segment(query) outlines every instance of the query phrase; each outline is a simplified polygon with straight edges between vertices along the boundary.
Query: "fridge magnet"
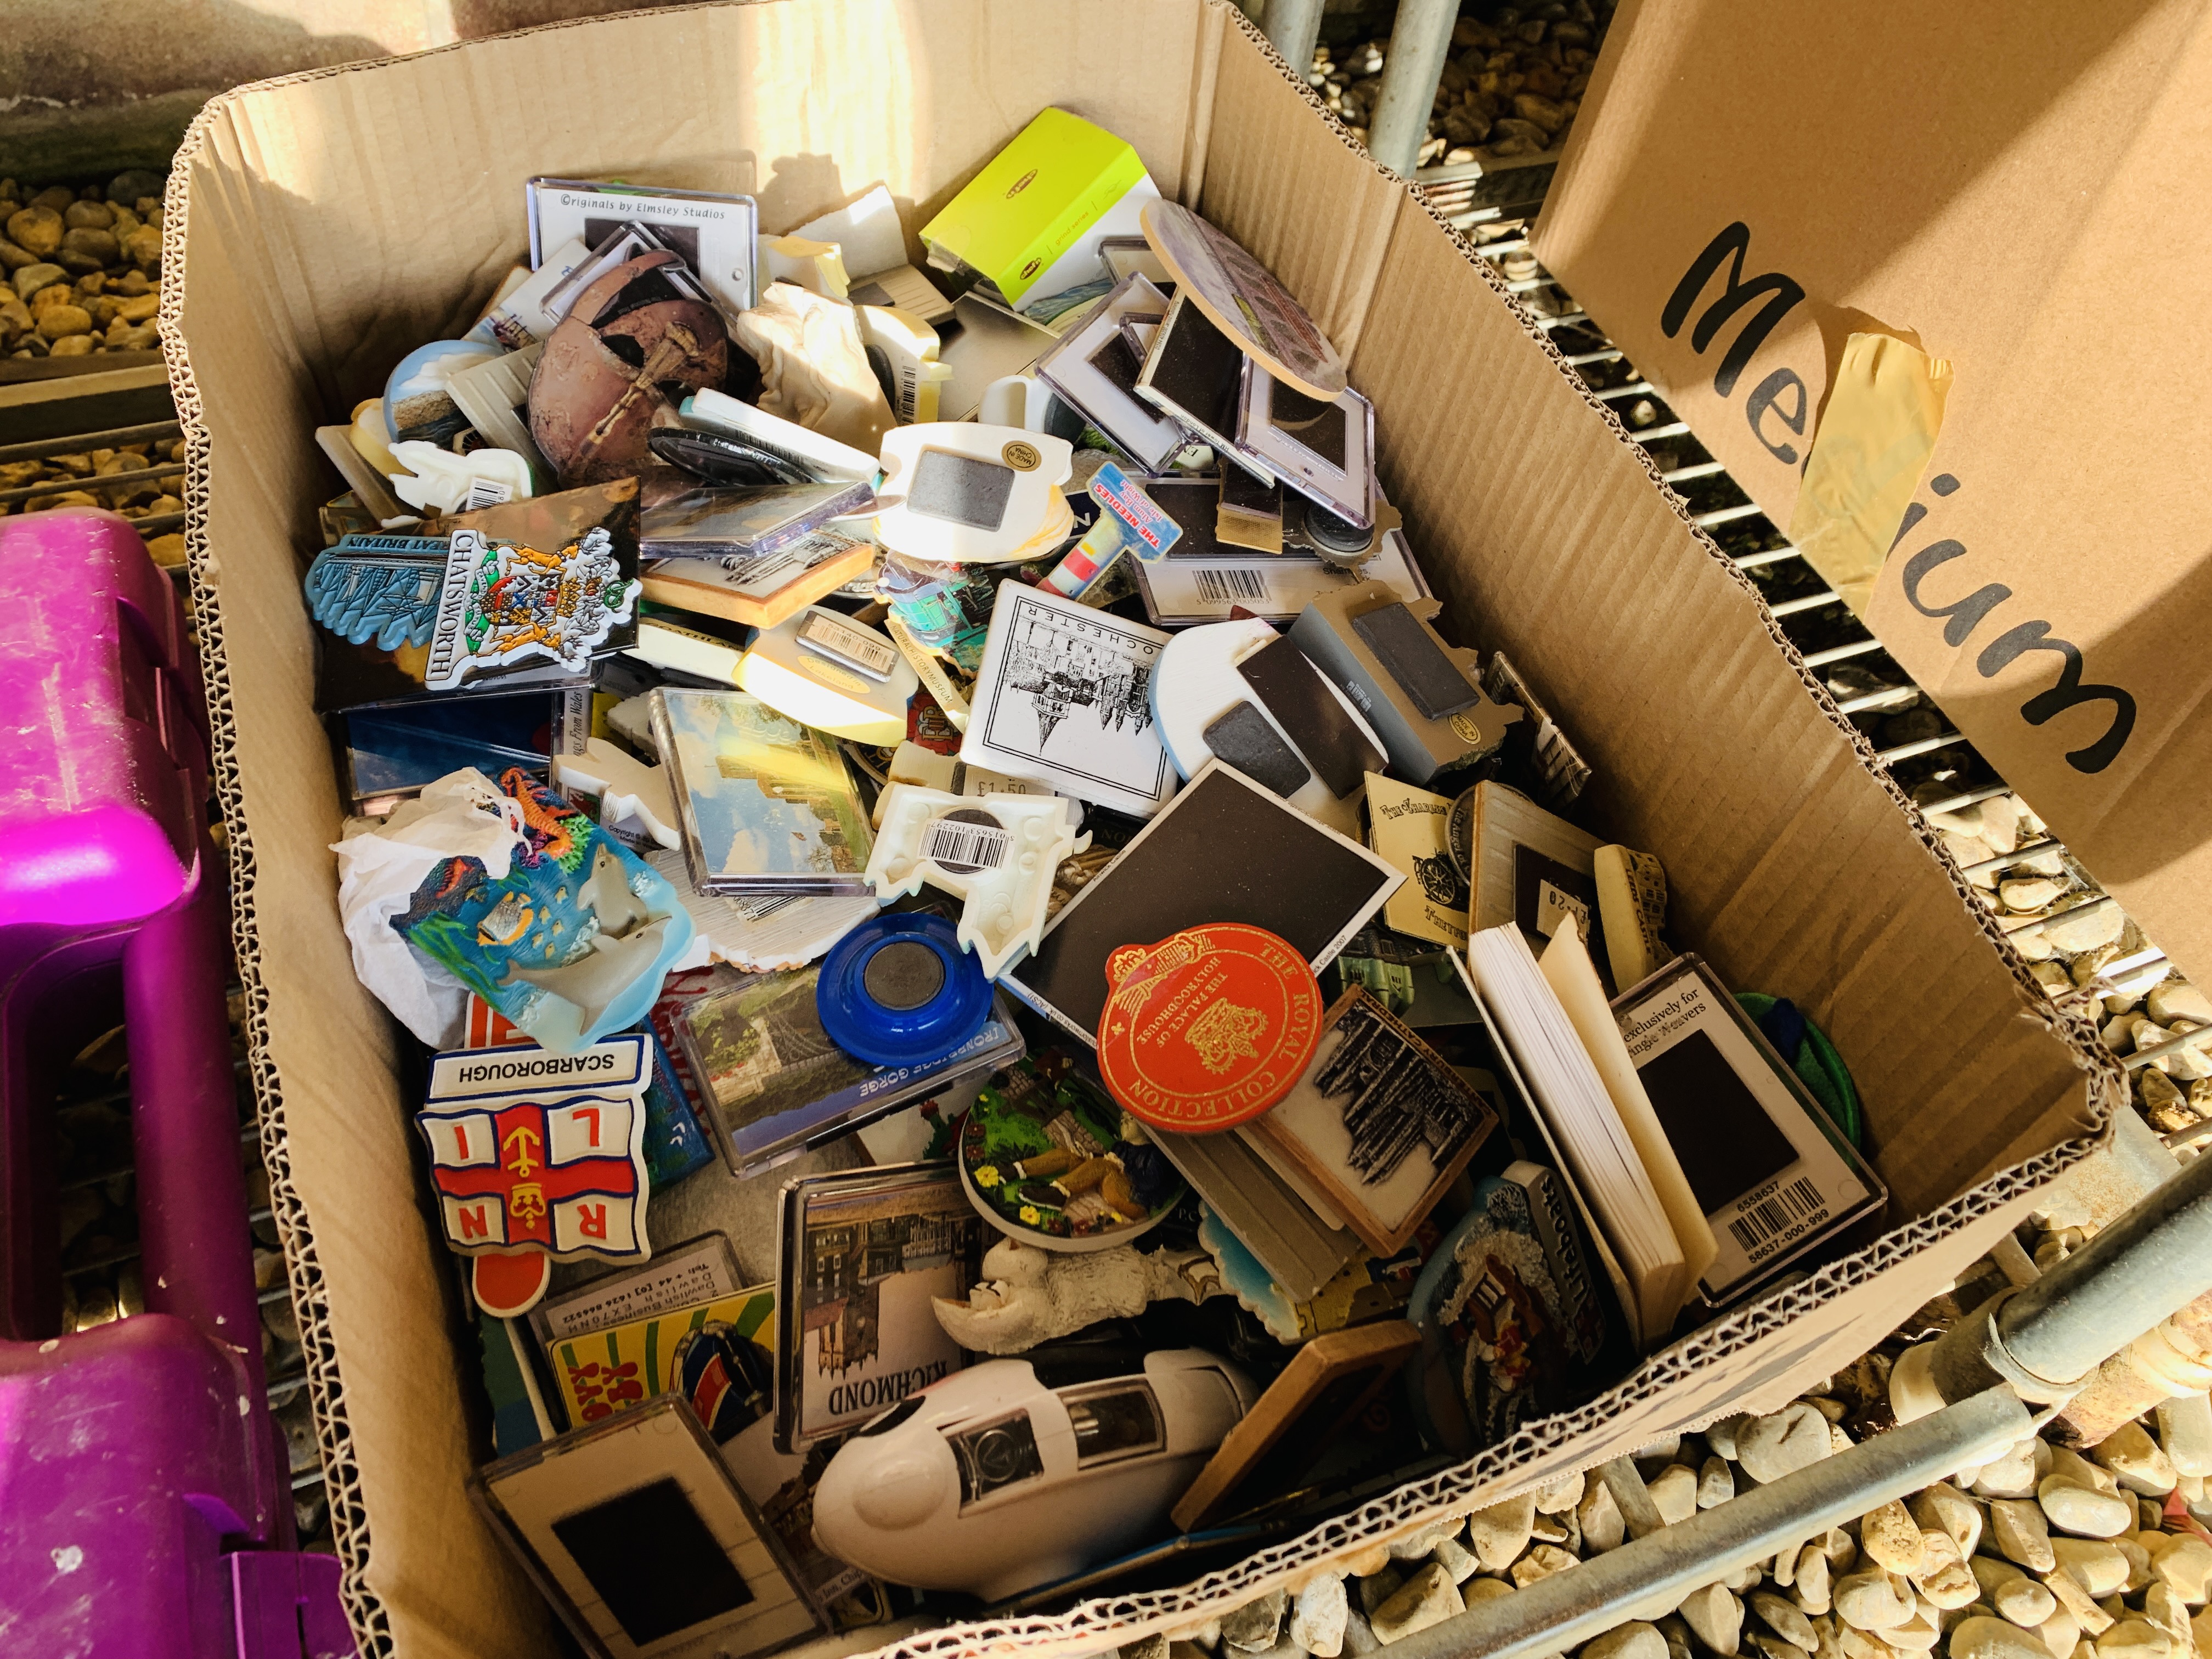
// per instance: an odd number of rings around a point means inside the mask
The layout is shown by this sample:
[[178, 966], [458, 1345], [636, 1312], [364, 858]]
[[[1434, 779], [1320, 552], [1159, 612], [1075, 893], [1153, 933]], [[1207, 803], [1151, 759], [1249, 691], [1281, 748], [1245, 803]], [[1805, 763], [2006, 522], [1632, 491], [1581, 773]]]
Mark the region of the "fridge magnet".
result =
[[1064, 439], [1016, 428], [962, 422], [897, 428], [883, 437], [880, 452], [884, 508], [875, 521], [877, 538], [886, 549], [902, 556], [933, 562], [1005, 562], [1053, 552], [1073, 527], [1073, 514], [1060, 489], [1071, 475], [1073, 448]]
[[781, 1542], [764, 1525], [683, 1399], [665, 1395], [491, 1463], [469, 1480], [471, 1494], [583, 1648], [596, 1659], [646, 1659], [646, 1655], [767, 1654], [823, 1632], [824, 1624], [795, 1576]]
[[690, 945], [694, 926], [669, 884], [583, 812], [517, 769], [504, 775], [501, 787], [517, 805], [525, 833], [503, 875], [494, 877], [476, 857], [447, 858], [433, 866], [391, 926], [532, 1038], [558, 1054], [572, 1051], [638, 1023], [654, 1000], [664, 975]]
[[1109, 1559], [1159, 1526], [1169, 1508], [1255, 1399], [1256, 1390], [1237, 1366], [1207, 1352], [1185, 1348], [1150, 1352], [1127, 1374], [1052, 1387], [1029, 1358], [991, 1359], [919, 1395], [900, 1417], [848, 1441], [831, 1460], [815, 1496], [816, 1533], [831, 1552], [886, 1581], [1000, 1598]]
[[1401, 1319], [1321, 1334], [1304, 1345], [1229, 1434], [1172, 1510], [1173, 1524], [1186, 1532], [1200, 1529], [1273, 1497], [1294, 1485], [1347, 1425], [1352, 1423], [1421, 1345], [1419, 1329]]
[[446, 1052], [433, 1059], [428, 1101], [414, 1119], [428, 1151], [433, 1186], [447, 1242], [458, 1253], [535, 1251], [562, 1260], [643, 1261], [652, 1254], [645, 1222], [649, 1191], [645, 1166], [643, 1095], [650, 1077], [647, 1038], [631, 1032], [564, 1055], [518, 1047]]
[[684, 1396], [716, 1443], [724, 1443], [769, 1411], [772, 1401], [775, 1290], [759, 1285], [547, 1344], [546, 1351], [569, 1426], [583, 1426], [672, 1389]]
[[702, 894], [863, 896], [868, 890], [865, 871], [872, 843], [868, 815], [837, 741], [790, 719], [745, 692], [663, 688], [650, 693], [656, 747], [670, 773], [694, 886]]
[[1315, 974], [1295, 947], [1271, 932], [1239, 923], [1217, 923], [1181, 931], [1154, 945], [1118, 949], [1104, 965], [1110, 991], [1096, 1032], [1101, 1074], [1115, 1098], [1145, 1122], [1188, 1134], [1231, 1128], [1264, 1114], [1295, 1086], [1311, 1060], [1322, 1025], [1322, 1005]]
[[1280, 1103], [1253, 1125], [1255, 1133], [1286, 1157], [1376, 1255], [1389, 1256], [1401, 1249], [1497, 1126], [1497, 1114], [1480, 1093], [1364, 988], [1353, 986], [1330, 1008], [1310, 1065]]
[[1146, 204], [1140, 216], [1145, 238], [1176, 285], [1178, 298], [1186, 298], [1268, 374], [1311, 398], [1334, 400], [1347, 389], [1345, 367], [1336, 350], [1304, 309], [1249, 252], [1218, 228], [1179, 204], [1157, 199]]
[[596, 249], [629, 223], [647, 227], [659, 245], [676, 252], [718, 302], [733, 313], [746, 310], [755, 303], [758, 214], [753, 197], [541, 177], [526, 181], [525, 187], [533, 268], [571, 240]]
[[1112, 1100], [1089, 1082], [1067, 1054], [1050, 1050], [996, 1074], [979, 1093], [958, 1128], [957, 1158], [964, 1188], [980, 1212], [1000, 1231], [1026, 1243], [1054, 1251], [1091, 1252], [1127, 1244], [1166, 1218], [1182, 1197], [1185, 1185], [1170, 1164]]
[[[1036, 949], [1046, 922], [1053, 878], [1063, 860], [1090, 847], [1091, 835], [1076, 833], [1081, 811], [1074, 801], [1053, 794], [983, 794], [978, 797], [893, 782], [878, 799], [881, 818], [867, 873], [879, 899], [886, 901], [918, 891], [925, 881], [964, 900], [956, 934], [961, 947], [975, 954], [985, 976], [994, 978], [1024, 951]], [[946, 758], [947, 771], [965, 764]]]
[[1059, 792], [1138, 817], [1151, 817], [1174, 793], [1178, 781], [1149, 708], [1149, 684], [1169, 635], [1053, 593], [1010, 580], [999, 586], [961, 757], [969, 763], [1045, 781]]
[[1608, 1324], [1569, 1196], [1555, 1171], [1523, 1160], [1477, 1182], [1470, 1210], [1443, 1237], [1415, 1285], [1407, 1316], [1423, 1331], [1422, 1353], [1408, 1380], [1414, 1411], [1437, 1442], [1459, 1455], [1498, 1443], [1522, 1425], [1565, 1407], [1605, 1346]]
[[931, 1310], [934, 1297], [964, 1298], [979, 1272], [983, 1224], [966, 1199], [951, 1164], [893, 1165], [798, 1179], [784, 1186], [780, 1222], [775, 1449], [789, 1454], [866, 1423], [910, 1395], [957, 1371], [965, 1358]]
[[972, 1352], [1003, 1356], [1020, 1353], [1106, 1320], [1134, 1318], [1155, 1301], [1178, 1300], [1194, 1303], [1226, 1291], [1212, 1256], [1203, 1249], [1142, 1251], [1123, 1245], [1083, 1255], [1040, 1249], [1011, 1235], [993, 1245], [981, 1260], [982, 1279], [972, 1287], [965, 1302], [938, 1297], [933, 1304], [940, 1323], [961, 1346]]

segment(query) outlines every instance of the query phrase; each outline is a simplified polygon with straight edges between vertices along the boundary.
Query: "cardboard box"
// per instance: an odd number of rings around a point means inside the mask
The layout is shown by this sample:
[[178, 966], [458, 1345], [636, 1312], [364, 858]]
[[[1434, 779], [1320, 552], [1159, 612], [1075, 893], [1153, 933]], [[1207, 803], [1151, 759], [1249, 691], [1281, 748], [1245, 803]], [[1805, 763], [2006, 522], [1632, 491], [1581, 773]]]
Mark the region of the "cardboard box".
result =
[[1628, 1], [1616, 15], [1534, 237], [1535, 252], [1778, 527], [1789, 532], [1811, 445], [1829, 410], [1850, 335], [1889, 336], [1949, 362], [1954, 374], [1933, 453], [1869, 549], [1881, 562], [1865, 620], [1896, 659], [2186, 974], [2212, 983], [2212, 844], [2195, 832], [2212, 766], [2212, 665], [2180, 643], [2181, 619], [2205, 616], [2212, 574], [2202, 521], [2212, 454], [2189, 428], [2212, 292], [2212, 225], [2179, 207], [2212, 185], [2212, 139], [2201, 114], [2212, 79], [2212, 18], [2199, 0], [2150, 0], [2115, 10], [2038, 0], [1980, 0], [1911, 10], [1859, 0], [1783, 13], [1744, 0]]
[[1242, 240], [1312, 308], [1376, 405], [1384, 480], [1459, 641], [1507, 650], [1589, 758], [1607, 831], [1666, 860], [1675, 929], [1735, 986], [1792, 996], [1850, 1057], [1895, 1210], [1880, 1242], [1653, 1358], [1607, 1395], [1461, 1466], [1189, 1589], [992, 1626], [994, 1651], [1087, 1653], [1196, 1621], [1376, 1540], [1741, 1408], [1771, 1408], [1861, 1352], [2022, 1218], [2049, 1180], [2107, 1136], [2120, 1076], [2086, 1024], [2055, 1015], [1736, 574], [1656, 489], [1643, 458], [1446, 227], [1351, 145], [1234, 9], [1216, 0], [971, 4], [969, 0], [783, 0], [580, 22], [240, 89], [210, 103], [179, 155], [169, 204], [163, 325], [189, 442], [190, 555], [234, 873], [235, 922], [275, 1212], [291, 1261], [351, 1613], [373, 1653], [499, 1659], [546, 1651], [551, 1616], [463, 1496], [464, 1476], [489, 1449], [465, 1407], [474, 1360], [455, 1349], [452, 1263], [428, 1221], [388, 1016], [355, 981], [333, 899], [339, 797], [312, 702], [312, 636], [299, 590], [321, 501], [337, 489], [312, 431], [374, 390], [404, 349], [465, 328], [524, 242], [522, 180], [536, 173], [672, 177], [742, 162], [773, 233], [886, 181], [914, 233], [1042, 106], [1057, 103], [1129, 139], [1165, 195], [1196, 206]]

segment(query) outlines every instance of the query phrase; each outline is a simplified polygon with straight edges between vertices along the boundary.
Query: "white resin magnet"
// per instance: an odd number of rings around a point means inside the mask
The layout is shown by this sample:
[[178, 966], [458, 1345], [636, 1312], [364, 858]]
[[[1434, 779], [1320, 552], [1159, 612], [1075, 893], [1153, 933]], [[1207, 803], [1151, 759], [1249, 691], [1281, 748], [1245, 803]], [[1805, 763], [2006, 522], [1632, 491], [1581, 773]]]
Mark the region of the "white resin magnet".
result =
[[1261, 619], [1239, 619], [1196, 626], [1178, 632], [1162, 652], [1150, 690], [1152, 713], [1170, 760], [1188, 779], [1215, 755], [1273, 791], [1291, 806], [1342, 834], [1358, 839], [1364, 783], [1352, 784], [1342, 796], [1331, 788], [1330, 768], [1321, 757], [1310, 754], [1285, 714], [1302, 728], [1311, 728], [1316, 714], [1341, 734], [1346, 725], [1371, 746], [1373, 760], [1382, 759], [1381, 740], [1349, 699], [1314, 669], [1310, 685], [1293, 685], [1281, 708], [1273, 708], [1239, 666], [1282, 639], [1276, 629]]
[[918, 685], [917, 676], [896, 646], [883, 634], [827, 607], [810, 606], [755, 638], [737, 666], [736, 684], [778, 712], [805, 726], [868, 744], [896, 744], [906, 736], [908, 705]]
[[1091, 836], [1076, 833], [1079, 809], [1074, 801], [1060, 796], [988, 795], [975, 799], [907, 784], [893, 784], [883, 793], [882, 822], [866, 872], [879, 902], [917, 891], [925, 880], [965, 900], [956, 934], [963, 948], [974, 951], [986, 975], [994, 979], [1024, 951], [1036, 950], [1044, 928], [1052, 881], [1062, 860], [1089, 847]]
[[591, 738], [582, 755], [555, 753], [551, 760], [555, 786], [574, 787], [584, 793], [597, 795], [600, 802], [599, 823], [617, 834], [633, 826], [664, 848], [681, 848], [681, 834], [665, 768], [642, 762], [605, 738]]

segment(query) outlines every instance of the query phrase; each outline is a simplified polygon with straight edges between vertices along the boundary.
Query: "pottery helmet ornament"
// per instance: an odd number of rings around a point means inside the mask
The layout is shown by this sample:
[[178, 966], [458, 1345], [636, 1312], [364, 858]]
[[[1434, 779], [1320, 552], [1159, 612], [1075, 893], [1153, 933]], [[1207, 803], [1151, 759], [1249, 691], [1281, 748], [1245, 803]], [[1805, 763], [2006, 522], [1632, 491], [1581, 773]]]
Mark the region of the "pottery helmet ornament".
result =
[[687, 297], [672, 281], [667, 267], [681, 265], [680, 255], [663, 249], [630, 258], [591, 283], [549, 337], [532, 379], [528, 404], [532, 436], [565, 486], [573, 487], [635, 474], [650, 463], [647, 439], [653, 426], [675, 424], [675, 404], [694, 391], [722, 386], [729, 356], [724, 321], [711, 305]]

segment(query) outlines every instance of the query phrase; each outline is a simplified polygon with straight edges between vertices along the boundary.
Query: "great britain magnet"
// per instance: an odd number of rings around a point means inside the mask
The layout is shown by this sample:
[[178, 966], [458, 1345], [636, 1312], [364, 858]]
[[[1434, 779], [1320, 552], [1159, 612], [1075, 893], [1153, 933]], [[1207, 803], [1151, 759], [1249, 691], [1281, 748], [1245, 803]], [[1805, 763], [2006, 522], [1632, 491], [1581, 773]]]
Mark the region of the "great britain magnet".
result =
[[1115, 1099], [1135, 1116], [1162, 1128], [1197, 1134], [1226, 1129], [1265, 1113], [1294, 1087], [1316, 1050], [1323, 1009], [1316, 976], [1297, 950], [1276, 934], [1245, 924], [1218, 923], [1185, 929], [1149, 946], [1127, 945], [1110, 955], [1105, 970], [1111, 989], [1097, 1033], [1101, 1074]]

